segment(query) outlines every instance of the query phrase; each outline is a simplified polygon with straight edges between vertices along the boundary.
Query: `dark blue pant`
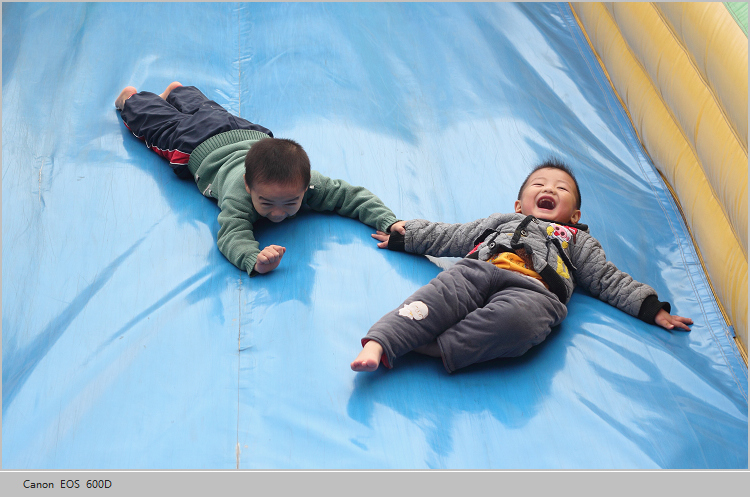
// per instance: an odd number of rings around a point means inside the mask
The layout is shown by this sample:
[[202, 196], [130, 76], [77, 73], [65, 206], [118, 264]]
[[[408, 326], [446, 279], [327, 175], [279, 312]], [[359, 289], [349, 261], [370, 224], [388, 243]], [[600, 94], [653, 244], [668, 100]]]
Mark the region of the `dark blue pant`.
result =
[[147, 146], [159, 155], [166, 158], [178, 176], [186, 178], [191, 177], [187, 167], [190, 155], [195, 148], [207, 139], [220, 133], [237, 129], [257, 130], [273, 137], [272, 132], [266, 128], [231, 114], [214, 101], [210, 100], [199, 90], [192, 86], [183, 86], [173, 89], [164, 101], [159, 95], [144, 91], [133, 95], [125, 101], [121, 116], [126, 126], [137, 138], [144, 140]]
[[473, 364], [501, 357], [518, 357], [544, 340], [555, 326], [567, 316], [567, 309], [553, 293], [531, 278], [508, 270], [498, 268], [490, 263], [469, 259], [463, 259], [444, 271], [403, 302], [402, 307], [383, 316], [369, 331], [363, 342], [373, 339], [383, 346], [387, 367], [392, 367], [395, 358], [436, 340], [447, 372]]

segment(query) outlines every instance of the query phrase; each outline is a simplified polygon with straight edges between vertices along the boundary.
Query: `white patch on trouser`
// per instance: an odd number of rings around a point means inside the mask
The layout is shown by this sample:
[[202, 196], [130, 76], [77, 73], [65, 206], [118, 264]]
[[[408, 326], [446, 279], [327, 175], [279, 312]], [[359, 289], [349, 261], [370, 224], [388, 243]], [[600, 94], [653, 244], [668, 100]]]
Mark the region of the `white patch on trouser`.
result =
[[420, 320], [428, 316], [428, 310], [427, 305], [420, 301], [416, 301], [409, 304], [405, 304], [403, 308], [399, 309], [399, 315], [410, 318], [408, 319]]

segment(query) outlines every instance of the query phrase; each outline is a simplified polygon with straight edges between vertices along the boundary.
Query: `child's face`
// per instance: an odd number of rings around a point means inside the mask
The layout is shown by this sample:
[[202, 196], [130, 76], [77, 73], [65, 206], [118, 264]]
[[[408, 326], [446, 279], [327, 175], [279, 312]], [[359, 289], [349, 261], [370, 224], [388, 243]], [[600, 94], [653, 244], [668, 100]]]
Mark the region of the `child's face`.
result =
[[246, 191], [250, 194], [253, 205], [256, 211], [260, 216], [265, 217], [273, 222], [277, 223], [296, 214], [300, 208], [307, 187], [302, 188], [295, 185], [287, 185], [263, 182], [254, 184], [251, 188], [246, 185]]
[[576, 197], [575, 184], [572, 178], [562, 170], [551, 168], [544, 168], [533, 173], [522, 192], [520, 200], [515, 201], [515, 212], [533, 216], [538, 218], [561, 223], [577, 223], [581, 216], [581, 212], [576, 207]]

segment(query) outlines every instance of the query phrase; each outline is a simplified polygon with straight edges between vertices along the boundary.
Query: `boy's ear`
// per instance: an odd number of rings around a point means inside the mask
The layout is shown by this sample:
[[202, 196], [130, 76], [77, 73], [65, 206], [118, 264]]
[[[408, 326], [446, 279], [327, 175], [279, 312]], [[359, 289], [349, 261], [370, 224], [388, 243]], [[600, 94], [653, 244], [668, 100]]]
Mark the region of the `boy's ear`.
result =
[[581, 217], [581, 211], [579, 210], [575, 210], [571, 217], [571, 224], [577, 224]]
[[245, 174], [243, 174], [243, 181], [245, 185], [245, 188], [248, 194], [252, 193], [251, 192], [249, 187], [247, 183], [245, 178]]
[[516, 200], [514, 204], [514, 209], [516, 213], [520, 213], [522, 212], [521, 208], [521, 204], [520, 200]]

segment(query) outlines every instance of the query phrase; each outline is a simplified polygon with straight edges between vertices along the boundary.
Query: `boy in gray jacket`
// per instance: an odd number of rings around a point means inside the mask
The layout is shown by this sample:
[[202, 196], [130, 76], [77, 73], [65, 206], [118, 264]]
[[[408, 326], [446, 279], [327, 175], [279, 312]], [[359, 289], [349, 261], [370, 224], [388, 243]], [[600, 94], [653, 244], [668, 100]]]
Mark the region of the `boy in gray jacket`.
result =
[[350, 366], [354, 371], [375, 371], [381, 363], [391, 369], [395, 359], [412, 350], [441, 358], [448, 372], [494, 358], [519, 356], [545, 339], [553, 328], [567, 316], [566, 306], [576, 285], [581, 285], [598, 298], [644, 321], [664, 328], [690, 331], [691, 319], [670, 314], [670, 303], [659, 301], [654, 289], [637, 281], [608, 262], [600, 243], [589, 234], [587, 225], [579, 224], [581, 199], [577, 181], [568, 167], [555, 159], [538, 165], [523, 182], [513, 214], [494, 214], [487, 218], [464, 224], [449, 224], [415, 220], [396, 223], [394, 229], [405, 223], [405, 235], [392, 228], [390, 234], [381, 231], [374, 235], [379, 247], [439, 257], [465, 257], [408, 298], [401, 307], [387, 314], [376, 323], [362, 340], [363, 349]]

